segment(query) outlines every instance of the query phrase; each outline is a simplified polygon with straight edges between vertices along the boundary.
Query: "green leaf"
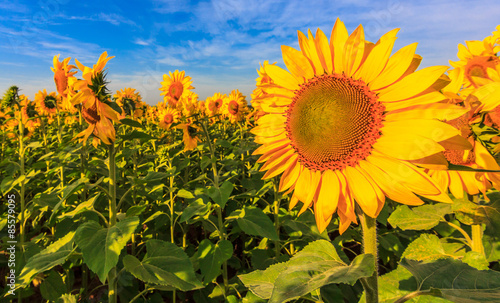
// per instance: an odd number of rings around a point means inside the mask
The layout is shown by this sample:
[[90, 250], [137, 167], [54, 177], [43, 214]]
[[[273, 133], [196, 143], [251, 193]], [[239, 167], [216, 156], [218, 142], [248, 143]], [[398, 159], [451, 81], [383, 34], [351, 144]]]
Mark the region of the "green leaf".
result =
[[220, 275], [221, 271], [221, 267], [224, 261], [230, 259], [233, 253], [233, 247], [230, 241], [226, 240], [222, 240], [218, 243], [214, 245], [210, 240], [204, 239], [199, 245], [198, 251], [198, 255], [200, 266], [201, 272], [204, 277], [204, 282], [208, 283]]
[[66, 287], [60, 274], [53, 269], [40, 285], [40, 291], [44, 299], [51, 301], [55, 301], [59, 298], [65, 293]]
[[78, 204], [78, 206], [72, 211], [66, 213], [66, 212], [59, 216], [58, 218], [61, 219], [67, 217], [73, 217], [80, 213], [81, 213], [85, 211], [93, 210], [93, 206], [97, 198], [99, 197], [100, 193], [98, 193], [98, 194], [91, 198], [85, 202]]
[[54, 207], [53, 211], [49, 219], [49, 223], [52, 219], [52, 218], [56, 213], [59, 208], [66, 199], [75, 192], [81, 188], [85, 186], [85, 184], [89, 182], [89, 178], [83, 177], [66, 186], [63, 190], [63, 196], [60, 200]]
[[123, 118], [125, 119], [120, 119], [120, 122], [123, 124], [134, 127], [139, 128], [144, 128], [144, 126], [140, 123], [139, 122], [128, 118]]
[[81, 248], [84, 261], [93, 272], [97, 274], [101, 282], [104, 283], [109, 272], [118, 262], [119, 255], [131, 237], [139, 223], [139, 217], [129, 217], [108, 228], [102, 228], [96, 221], [90, 221], [85, 223], [77, 229], [75, 236], [76, 243]]
[[370, 276], [374, 270], [374, 259], [372, 255], [360, 255], [355, 258], [350, 265], [347, 265], [341, 260], [334, 247], [329, 241], [323, 240], [319, 240], [309, 244], [287, 262], [274, 265], [263, 271], [258, 270], [248, 274], [238, 276], [243, 283], [255, 294], [264, 299], [270, 299], [269, 303], [278, 302], [287, 302], [291, 300], [296, 299], [322, 287], [334, 283], [347, 283], [352, 285], [360, 278]]
[[387, 220], [394, 227], [398, 227], [403, 230], [428, 230], [436, 226], [442, 220], [444, 220], [444, 215], [451, 213], [451, 205], [442, 203], [437, 204], [430, 204], [422, 206], [410, 208], [405, 205], [399, 205]]
[[489, 263], [484, 255], [484, 254], [478, 252], [472, 251], [468, 251], [465, 255], [461, 260], [462, 262], [467, 264], [470, 266], [475, 268], [479, 270], [487, 270], [489, 265]]
[[204, 215], [210, 209], [211, 205], [211, 203], [206, 204], [204, 203], [202, 198], [197, 199], [197, 200], [190, 202], [188, 206], [184, 209], [180, 217], [179, 222], [182, 223], [187, 221], [193, 217], [195, 216]]
[[492, 270], [479, 270], [457, 260], [449, 259], [441, 259], [431, 263], [426, 263], [405, 259], [403, 259], [400, 264], [410, 271], [416, 279], [419, 286], [419, 290], [427, 290], [438, 289], [442, 297], [457, 303], [488, 302], [496, 302], [500, 297], [500, 273]]
[[71, 231], [61, 238], [44, 249], [44, 250], [30, 258], [20, 273], [18, 280], [18, 288], [23, 288], [30, 283], [33, 277], [39, 273], [49, 270], [56, 266], [64, 263], [73, 250], [73, 239], [75, 232]]
[[128, 217], [138, 216], [141, 214], [146, 210], [147, 206], [148, 205], [133, 205], [135, 206], [131, 206], [128, 210], [127, 208], [126, 215]]
[[189, 199], [193, 199], [194, 197], [194, 195], [190, 192], [184, 189], [180, 189], [177, 193], [177, 196], [181, 198]]
[[145, 282], [165, 286], [171, 286], [184, 291], [194, 290], [203, 287], [200, 282], [196, 277], [192, 264], [186, 253], [174, 244], [160, 240], [151, 239], [146, 242], [147, 253], [142, 262], [133, 256], [129, 255], [124, 257], [123, 262], [126, 270], [139, 279]]
[[274, 241], [278, 241], [279, 239], [274, 225], [270, 218], [259, 208], [253, 207], [244, 207], [243, 209], [234, 211], [228, 218], [235, 217], [238, 225], [246, 234], [255, 236], [259, 236], [263, 237], [268, 238]]
[[443, 258], [447, 258], [451, 257], [456, 258], [462, 258], [465, 254], [464, 246], [462, 244], [450, 243], [442, 242], [436, 235], [430, 234], [422, 234], [421, 236], [408, 245], [402, 256], [402, 257], [414, 260], [422, 261], [427, 260], [435, 260]]
[[147, 141], [148, 140], [156, 140], [156, 138], [146, 133], [139, 131], [135, 130], [130, 133], [124, 135], [120, 135], [120, 137], [124, 140], [128, 141], [134, 139], [139, 139]]
[[227, 181], [225, 181], [219, 188], [213, 187], [208, 188], [208, 194], [216, 204], [217, 204], [223, 209], [231, 194], [234, 186], [231, 182]]

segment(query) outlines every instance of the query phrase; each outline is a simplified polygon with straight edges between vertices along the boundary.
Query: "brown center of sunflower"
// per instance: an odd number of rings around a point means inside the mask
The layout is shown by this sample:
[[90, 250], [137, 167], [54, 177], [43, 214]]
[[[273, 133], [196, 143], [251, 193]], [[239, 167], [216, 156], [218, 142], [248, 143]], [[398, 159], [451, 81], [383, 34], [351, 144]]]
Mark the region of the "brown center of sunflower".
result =
[[300, 162], [311, 170], [319, 171], [344, 169], [347, 165], [353, 166], [370, 154], [373, 145], [380, 136], [385, 107], [378, 100], [377, 96], [360, 80], [356, 80], [337, 74], [329, 75], [325, 74], [314, 78], [301, 85], [300, 89], [296, 92], [287, 112], [286, 130], [292, 146], [298, 154]]
[[172, 83], [169, 88], [169, 95], [177, 101], [181, 96], [183, 92], [183, 85], [181, 82], [175, 81], [177, 82]]
[[170, 124], [173, 123], [173, 115], [171, 114], [166, 114], [164, 117], [164, 121], [166, 124]]
[[51, 95], [47, 95], [44, 99], [44, 104], [46, 108], [51, 109], [57, 108], [56, 107], [56, 103], [57, 101], [55, 97]]
[[233, 115], [237, 115], [238, 113], [239, 108], [239, 104], [234, 100], [232, 100], [229, 102], [228, 109], [229, 113]]
[[95, 103], [91, 106], [93, 107], [87, 108], [83, 107], [82, 110], [82, 115], [87, 122], [94, 125], [98, 123], [96, 122], [99, 122], [101, 118], [97, 112], [97, 107]]
[[463, 150], [444, 150], [443, 153], [447, 160], [451, 163], [455, 165], [467, 165], [465, 166], [471, 165], [475, 163], [475, 153], [471, 151], [468, 151], [468, 155], [467, 155], [466, 159], [464, 159], [465, 151]]

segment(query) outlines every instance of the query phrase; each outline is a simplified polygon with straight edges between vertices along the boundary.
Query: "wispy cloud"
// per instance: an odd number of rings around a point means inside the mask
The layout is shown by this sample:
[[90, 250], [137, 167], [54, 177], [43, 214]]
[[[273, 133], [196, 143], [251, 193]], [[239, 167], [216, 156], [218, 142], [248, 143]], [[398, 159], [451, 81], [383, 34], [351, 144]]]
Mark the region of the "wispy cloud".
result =
[[3, 0], [5, 1], [0, 1], [0, 10], [3, 10], [16, 13], [25, 13], [29, 11], [28, 7], [25, 5], [18, 2], [20, 1], [14, 1], [8, 0], [10, 1]]
[[130, 19], [118, 14], [114, 13], [102, 13], [87, 16], [82, 16], [74, 15], [70, 16], [63, 14], [56, 15], [58, 19], [59, 18], [69, 20], [94, 21], [92, 22], [106, 22], [111, 24], [117, 26], [124, 24], [133, 26], [137, 26], [136, 22]]

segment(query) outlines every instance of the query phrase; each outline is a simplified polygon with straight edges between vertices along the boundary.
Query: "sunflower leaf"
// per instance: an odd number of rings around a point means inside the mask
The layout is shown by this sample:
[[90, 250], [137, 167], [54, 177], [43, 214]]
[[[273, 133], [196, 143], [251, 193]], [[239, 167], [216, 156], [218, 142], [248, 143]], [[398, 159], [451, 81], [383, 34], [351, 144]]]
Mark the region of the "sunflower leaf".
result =
[[423, 291], [439, 290], [434, 292], [439, 293], [441, 297], [458, 303], [487, 302], [492, 302], [496, 300], [500, 297], [500, 273], [492, 270], [478, 270], [458, 260], [450, 259], [441, 259], [431, 263], [420, 262], [403, 258], [400, 264], [402, 266], [412, 273], [417, 282], [418, 290]]
[[122, 250], [128, 242], [139, 223], [139, 217], [129, 217], [120, 221], [110, 228], [102, 228], [96, 221], [90, 221], [80, 226], [77, 230], [75, 236], [75, 240], [82, 251], [83, 259], [90, 269], [97, 274], [101, 282], [105, 283], [108, 272], [118, 263], [119, 256]]
[[233, 190], [234, 186], [230, 181], [225, 181], [219, 188], [215, 187], [209, 187], [208, 190], [208, 194], [213, 201], [217, 204], [223, 209], [229, 198]]
[[399, 205], [393, 213], [388, 217], [388, 222], [394, 227], [398, 227], [404, 230], [428, 230], [438, 225], [441, 220], [444, 220], [444, 215], [451, 213], [453, 208], [448, 204], [441, 203], [439, 204], [430, 204], [422, 206], [410, 208], [405, 205]]
[[125, 118], [120, 120], [120, 122], [123, 124], [137, 128], [144, 128], [144, 126], [140, 123], [139, 122], [128, 118]]
[[255, 207], [244, 207], [243, 209], [237, 210], [230, 214], [228, 218], [235, 217], [238, 225], [246, 234], [256, 236], [261, 236], [267, 238], [274, 241], [278, 241], [279, 238], [274, 225], [270, 218], [260, 209]]
[[326, 285], [334, 283], [342, 283], [353, 284], [360, 278], [370, 276], [374, 270], [374, 259], [372, 255], [359, 255], [354, 259], [350, 265], [346, 265], [341, 259], [337, 253], [335, 248], [329, 241], [323, 240], [318, 240], [307, 245], [303, 250], [299, 252], [287, 262], [272, 265], [265, 270], [257, 270], [251, 273], [239, 276], [240, 280], [256, 295], [263, 299], [269, 299], [269, 303], [276, 302], [287, 302], [301, 297]]
[[160, 240], [151, 239], [146, 242], [147, 254], [142, 261], [130, 255], [125, 256], [123, 261], [125, 269], [137, 278], [145, 282], [165, 286], [170, 286], [183, 291], [187, 291], [197, 289], [202, 287], [201, 283], [196, 277], [192, 264], [188, 256], [182, 249], [171, 243]]

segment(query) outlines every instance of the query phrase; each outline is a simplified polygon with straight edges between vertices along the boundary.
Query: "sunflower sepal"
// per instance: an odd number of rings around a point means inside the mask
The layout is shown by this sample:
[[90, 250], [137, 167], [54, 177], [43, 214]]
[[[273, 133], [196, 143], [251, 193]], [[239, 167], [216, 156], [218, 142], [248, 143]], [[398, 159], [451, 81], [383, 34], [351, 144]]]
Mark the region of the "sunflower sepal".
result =
[[496, 170], [482, 169], [474, 168], [467, 166], [460, 165], [456, 165], [451, 163], [449, 163], [448, 168], [448, 170], [455, 171], [462, 171], [481, 172], [492, 172], [497, 173], [495, 172], [500, 172], [500, 170]]

